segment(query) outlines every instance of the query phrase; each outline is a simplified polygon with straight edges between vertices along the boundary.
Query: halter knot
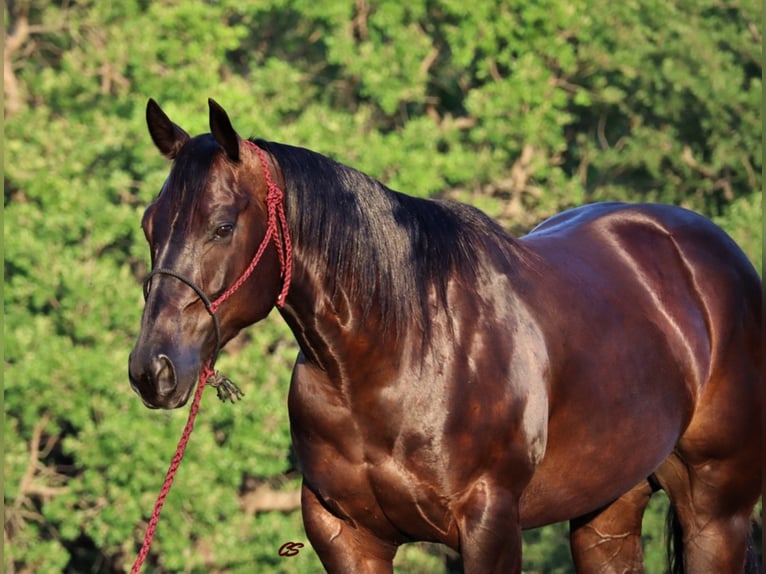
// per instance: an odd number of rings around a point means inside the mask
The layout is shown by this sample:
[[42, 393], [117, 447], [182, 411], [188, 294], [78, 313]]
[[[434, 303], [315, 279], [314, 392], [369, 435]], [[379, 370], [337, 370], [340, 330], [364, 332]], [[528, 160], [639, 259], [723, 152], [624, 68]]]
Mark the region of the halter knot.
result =
[[230, 401], [228, 402], [234, 403], [240, 400], [244, 397], [244, 394], [236, 384], [228, 378], [223, 375], [218, 371], [211, 371], [208, 376], [208, 384], [216, 390], [218, 398], [223, 402]]

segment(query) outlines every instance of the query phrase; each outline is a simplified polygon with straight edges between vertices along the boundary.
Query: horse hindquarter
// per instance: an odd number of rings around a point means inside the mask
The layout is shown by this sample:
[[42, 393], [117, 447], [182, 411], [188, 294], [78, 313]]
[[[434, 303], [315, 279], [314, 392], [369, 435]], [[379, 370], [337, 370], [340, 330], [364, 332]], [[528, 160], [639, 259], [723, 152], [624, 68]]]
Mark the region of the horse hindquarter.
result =
[[762, 441], [763, 393], [761, 331], [761, 281], [740, 250], [716, 228], [701, 226], [678, 236], [679, 249], [687, 265], [701, 305], [705, 311], [710, 337], [710, 365], [708, 377], [699, 388], [693, 417], [673, 452], [655, 475], [670, 497], [680, 525], [683, 548], [679, 553], [677, 568], [692, 572], [702, 571], [743, 572], [747, 549], [751, 514], [760, 492], [762, 476]]

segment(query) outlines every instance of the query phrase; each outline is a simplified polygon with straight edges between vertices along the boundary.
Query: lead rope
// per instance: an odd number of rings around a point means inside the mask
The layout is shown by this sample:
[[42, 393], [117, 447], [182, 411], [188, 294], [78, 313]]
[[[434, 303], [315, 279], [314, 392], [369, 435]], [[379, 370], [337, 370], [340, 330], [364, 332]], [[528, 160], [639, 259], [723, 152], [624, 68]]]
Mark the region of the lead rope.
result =
[[147, 283], [153, 274], [162, 273], [176, 277], [189, 286], [199, 295], [215, 323], [217, 340], [215, 355], [206, 362], [200, 372], [198, 384], [185, 426], [156, 501], [144, 538], [141, 548], [131, 569], [131, 574], [138, 574], [149, 552], [164, 503], [172, 486], [177, 471], [183, 457], [192, 432], [204, 389], [208, 382], [217, 389], [219, 398], [223, 400], [229, 399], [233, 402], [243, 395], [237, 386], [213, 368], [220, 348], [220, 331], [215, 313], [223, 302], [233, 295], [251, 275], [261, 258], [269, 242], [273, 240], [277, 249], [283, 277], [283, 286], [277, 298], [277, 305], [282, 308], [290, 286], [292, 266], [292, 247], [285, 216], [282, 190], [272, 180], [264, 152], [252, 142], [245, 140], [258, 154], [263, 168], [267, 189], [266, 201], [267, 207], [267, 231], [249, 266], [232, 286], [210, 304], [202, 291], [184, 277], [168, 270], [154, 270], [147, 279]]

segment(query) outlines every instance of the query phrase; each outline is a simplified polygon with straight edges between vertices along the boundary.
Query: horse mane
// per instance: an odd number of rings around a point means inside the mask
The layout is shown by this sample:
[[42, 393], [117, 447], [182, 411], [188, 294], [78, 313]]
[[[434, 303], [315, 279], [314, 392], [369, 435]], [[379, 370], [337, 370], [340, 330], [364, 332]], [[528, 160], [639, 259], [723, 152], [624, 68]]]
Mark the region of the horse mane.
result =
[[405, 323], [415, 318], [427, 332], [430, 322], [429, 291], [434, 288], [442, 303], [446, 304], [448, 280], [457, 278], [469, 284], [475, 284], [490, 261], [477, 255], [490, 243], [495, 247], [490, 251], [495, 262], [509, 272], [524, 258], [525, 250], [497, 224], [477, 209], [457, 202], [417, 198], [392, 190], [366, 174], [307, 149], [260, 140], [252, 140], [274, 156], [283, 173], [286, 189], [286, 214], [297, 237], [308, 238], [302, 242], [308, 264], [326, 269], [327, 275], [337, 279], [331, 290], [343, 285], [351, 299], [361, 303], [365, 315], [375, 305], [385, 329], [392, 328], [400, 334]]

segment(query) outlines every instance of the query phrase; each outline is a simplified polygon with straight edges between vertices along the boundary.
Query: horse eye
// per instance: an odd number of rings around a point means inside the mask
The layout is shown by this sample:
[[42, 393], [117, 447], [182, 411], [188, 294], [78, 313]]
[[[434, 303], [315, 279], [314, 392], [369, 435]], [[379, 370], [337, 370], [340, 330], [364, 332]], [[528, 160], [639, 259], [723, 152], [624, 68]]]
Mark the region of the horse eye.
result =
[[234, 227], [232, 224], [226, 224], [218, 227], [215, 231], [215, 239], [223, 239], [228, 237], [232, 234]]

